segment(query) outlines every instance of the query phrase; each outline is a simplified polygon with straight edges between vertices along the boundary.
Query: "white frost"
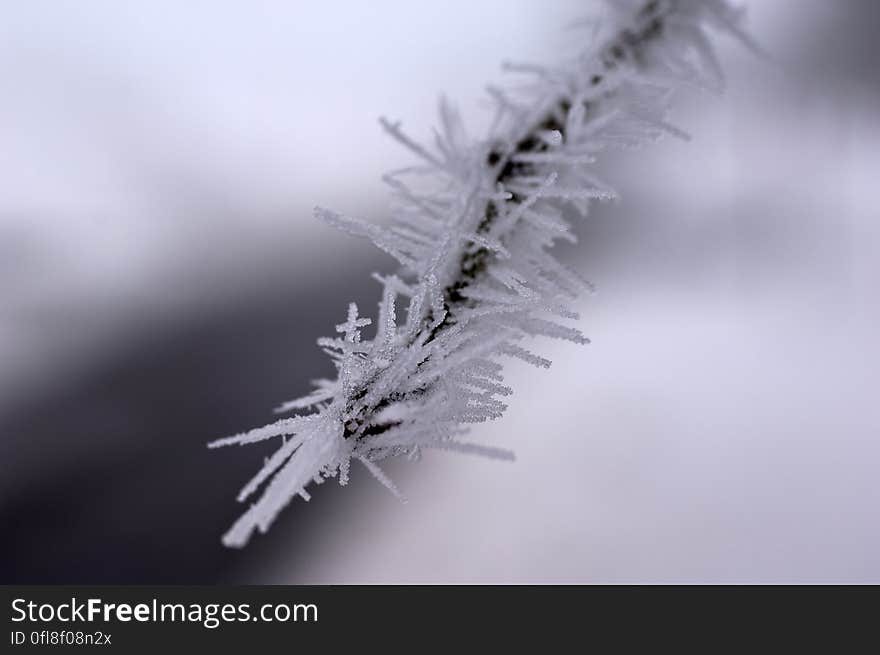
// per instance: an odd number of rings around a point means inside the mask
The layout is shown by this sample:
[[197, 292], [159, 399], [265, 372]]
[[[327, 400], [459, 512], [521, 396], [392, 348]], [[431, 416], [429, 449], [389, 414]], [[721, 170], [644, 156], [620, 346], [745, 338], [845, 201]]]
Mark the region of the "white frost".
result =
[[[589, 171], [597, 154], [609, 147], [635, 147], [664, 133], [685, 135], [666, 121], [671, 92], [684, 84], [717, 87], [722, 77], [705, 28], [717, 27], [742, 38], [740, 15], [724, 0], [616, 0], [590, 48], [559, 68], [516, 64], [507, 67], [531, 76], [531, 84], [516, 91], [490, 90], [498, 116], [487, 139], [469, 139], [459, 116], [444, 99], [440, 105], [440, 125], [430, 148], [409, 138], [398, 123], [382, 119], [382, 127], [419, 159], [417, 167], [385, 175], [396, 202], [390, 226], [384, 227], [318, 207], [315, 216], [351, 234], [368, 238], [400, 263], [397, 275], [375, 276], [382, 286], [375, 339], [363, 339], [361, 329], [371, 324], [353, 303], [334, 337], [319, 340], [337, 368], [337, 380], [319, 380], [313, 393], [282, 405], [278, 412], [316, 408], [313, 414], [281, 420], [261, 428], [210, 443], [210, 447], [250, 443], [281, 436], [284, 441], [238, 496], [241, 502], [266, 485], [261, 495], [222, 538], [225, 545], [243, 547], [255, 529], [264, 532], [295, 495], [308, 499], [307, 484], [338, 475], [341, 484], [347, 483], [351, 458], [359, 460], [392, 494], [402, 495], [375, 462], [401, 453], [417, 459], [423, 448], [454, 450], [510, 460], [512, 452], [459, 440], [469, 424], [499, 418], [507, 407], [500, 399], [513, 391], [503, 384], [501, 358], [515, 357], [542, 368], [551, 363], [519, 342], [536, 334], [585, 344], [588, 340], [577, 330], [549, 317], [577, 318], [569, 303], [590, 285], [558, 261], [550, 251], [557, 240], [574, 240], [567, 217], [586, 213], [592, 201], [616, 198], [614, 191]], [[397, 307], [406, 307], [405, 318], [398, 324]]]

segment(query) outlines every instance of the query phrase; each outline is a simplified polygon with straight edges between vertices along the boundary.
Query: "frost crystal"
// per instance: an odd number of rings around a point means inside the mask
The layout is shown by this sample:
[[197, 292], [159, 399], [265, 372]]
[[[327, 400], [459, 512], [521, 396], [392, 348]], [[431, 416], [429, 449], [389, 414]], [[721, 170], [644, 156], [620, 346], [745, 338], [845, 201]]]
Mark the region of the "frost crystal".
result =
[[[501, 359], [512, 356], [541, 368], [551, 363], [522, 344], [536, 334], [586, 344], [583, 334], [559, 321], [578, 318], [569, 304], [590, 285], [550, 254], [556, 240], [575, 241], [569, 219], [586, 214], [591, 201], [613, 199], [616, 193], [590, 171], [597, 154], [608, 147], [635, 147], [664, 133], [686, 136], [665, 119], [673, 90], [688, 83], [717, 89], [723, 80], [705, 28], [717, 27], [748, 41], [739, 28], [741, 15], [724, 0], [609, 1], [609, 16], [597, 28], [593, 46], [560, 68], [508, 63], [506, 68], [530, 75], [530, 84], [513, 92], [490, 88], [497, 114], [488, 139], [469, 139], [459, 116], [445, 100], [439, 104], [440, 126], [430, 149], [405, 136], [399, 124], [382, 119], [382, 127], [416, 156], [418, 165], [384, 176], [396, 200], [390, 227], [382, 227], [318, 207], [316, 217], [353, 235], [367, 237], [401, 264], [397, 275], [375, 276], [382, 286], [374, 338], [364, 339], [361, 330], [372, 323], [352, 303], [335, 336], [318, 340], [335, 365], [338, 379], [317, 381], [315, 390], [305, 397], [282, 404], [278, 412], [313, 409], [308, 413], [210, 443], [210, 447], [249, 443], [281, 437], [281, 445], [237, 497], [243, 502], [265, 485], [261, 495], [222, 538], [226, 546], [244, 546], [255, 528], [265, 532], [281, 510], [297, 495], [308, 500], [307, 486], [333, 476], [347, 484], [351, 459], [357, 460], [397, 497], [402, 495], [375, 462], [396, 454], [417, 457], [427, 447], [512, 459], [511, 452], [460, 440], [469, 425], [500, 417], [511, 389], [503, 384]], [[405, 316], [398, 320], [398, 307], [405, 307]]]

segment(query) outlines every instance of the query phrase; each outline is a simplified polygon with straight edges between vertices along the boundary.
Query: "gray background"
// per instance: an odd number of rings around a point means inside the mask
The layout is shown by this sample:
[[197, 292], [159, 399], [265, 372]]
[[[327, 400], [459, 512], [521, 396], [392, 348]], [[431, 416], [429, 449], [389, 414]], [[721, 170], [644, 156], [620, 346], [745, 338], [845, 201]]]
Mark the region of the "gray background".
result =
[[0, 2], [0, 524], [0, 582], [737, 582], [880, 581], [878, 364], [880, 112], [877, 71], [880, 5], [872, 1], [755, 0], [749, 4], [751, 31], [774, 58], [764, 63], [726, 39], [719, 50], [730, 80], [725, 97], [689, 92], [681, 97], [673, 119], [695, 137], [607, 157], [600, 170], [622, 193], [622, 202], [600, 207], [579, 227], [580, 245], [565, 256], [600, 288], [581, 304], [590, 347], [545, 343], [536, 347], [555, 361], [549, 372], [510, 366], [514, 395], [506, 418], [475, 430], [474, 439], [517, 450], [514, 464], [443, 454], [388, 467], [411, 501], [402, 506], [358, 468], [350, 488], [324, 484], [309, 503], [294, 502], [270, 533], [240, 552], [223, 550], [218, 537], [239, 512], [233, 496], [268, 453], [264, 448], [206, 451], [206, 441], [272, 420], [269, 409], [332, 369], [313, 341], [333, 328], [351, 299], [372, 312], [379, 292], [368, 271], [392, 269], [391, 260], [311, 219], [315, 203], [380, 221], [388, 205], [379, 174], [410, 160], [377, 129], [376, 116], [402, 119], [412, 135], [428, 136], [439, 91], [456, 100], [475, 135], [489, 122], [482, 85], [506, 80], [497, 67], [502, 59], [551, 61], [575, 50], [584, 33], [560, 29], [589, 9], [590, 3], [484, 0], [474, 2], [37, 2]]

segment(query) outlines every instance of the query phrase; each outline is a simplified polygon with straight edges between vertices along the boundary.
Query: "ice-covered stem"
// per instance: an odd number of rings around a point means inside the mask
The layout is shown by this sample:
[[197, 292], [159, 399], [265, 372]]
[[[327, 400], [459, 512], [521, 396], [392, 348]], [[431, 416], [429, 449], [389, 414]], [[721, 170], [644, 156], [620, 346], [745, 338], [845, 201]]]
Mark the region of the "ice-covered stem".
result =
[[[633, 147], [666, 133], [683, 134], [665, 120], [672, 91], [684, 84], [719, 87], [721, 75], [705, 28], [712, 26], [740, 36], [739, 15], [725, 0], [616, 0], [589, 48], [561, 68], [508, 64], [509, 69], [532, 74], [533, 83], [516, 93], [490, 89], [498, 110], [494, 127], [486, 140], [469, 140], [457, 113], [444, 101], [440, 108], [441, 125], [430, 150], [408, 138], [397, 124], [383, 119], [382, 126], [419, 158], [419, 165], [384, 176], [397, 201], [390, 226], [383, 227], [318, 208], [317, 217], [354, 235], [367, 237], [401, 264], [398, 274], [377, 278], [383, 287], [374, 338], [364, 339], [360, 330], [372, 323], [350, 304], [346, 321], [336, 326], [337, 337], [318, 340], [337, 368], [337, 379], [316, 381], [316, 390], [304, 398], [286, 403], [278, 410], [317, 410], [214, 442], [211, 447], [282, 438], [282, 444], [238, 496], [242, 502], [265, 484], [264, 492], [224, 536], [225, 545], [243, 546], [255, 528], [264, 531], [293, 496], [309, 497], [305, 486], [334, 476], [347, 483], [351, 458], [357, 459], [394, 494], [400, 494], [375, 461], [401, 453], [418, 458], [423, 448], [439, 448], [512, 459], [510, 452], [459, 440], [469, 424], [499, 418], [507, 406], [499, 399], [513, 392], [503, 383], [501, 358], [514, 357], [544, 368], [551, 363], [520, 345], [524, 338], [540, 335], [586, 343], [581, 332], [558, 321], [578, 317], [568, 304], [590, 285], [550, 253], [556, 240], [574, 241], [570, 218], [586, 214], [591, 200], [614, 198], [614, 192], [589, 171], [598, 153], [609, 147]], [[398, 303], [406, 303], [405, 320], [398, 320]]]

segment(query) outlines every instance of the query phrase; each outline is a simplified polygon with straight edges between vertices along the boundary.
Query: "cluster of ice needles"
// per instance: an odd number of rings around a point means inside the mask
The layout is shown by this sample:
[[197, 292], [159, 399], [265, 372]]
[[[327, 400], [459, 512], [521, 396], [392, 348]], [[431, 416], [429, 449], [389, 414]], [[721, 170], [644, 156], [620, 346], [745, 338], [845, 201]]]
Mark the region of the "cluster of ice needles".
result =
[[457, 113], [445, 101], [440, 104], [440, 125], [430, 148], [407, 137], [398, 123], [381, 120], [385, 130], [415, 154], [416, 166], [384, 176], [396, 202], [389, 226], [380, 226], [318, 207], [316, 217], [351, 234], [366, 237], [400, 263], [396, 274], [374, 276], [383, 287], [372, 339], [362, 333], [372, 322], [352, 303], [334, 336], [318, 340], [335, 364], [337, 379], [318, 380], [310, 395], [284, 403], [278, 412], [305, 412], [247, 432], [212, 442], [210, 448], [278, 439], [278, 448], [239, 493], [239, 502], [262, 492], [222, 538], [227, 546], [244, 546], [255, 529], [265, 532], [281, 510], [296, 496], [309, 500], [308, 484], [334, 477], [346, 485], [352, 460], [357, 460], [396, 496], [401, 494], [376, 463], [392, 455], [419, 457], [424, 448], [446, 449], [512, 460], [511, 452], [463, 440], [470, 425], [501, 417], [506, 408], [504, 399], [513, 392], [502, 380], [502, 359], [517, 358], [542, 368], [551, 362], [527, 348], [532, 337], [545, 336], [586, 344], [587, 338], [565, 322], [578, 318], [571, 303], [591, 285], [553, 256], [556, 241], [575, 241], [571, 222], [586, 214], [592, 201], [616, 198], [615, 192], [592, 172], [596, 156], [607, 148], [632, 148], [666, 133], [685, 135], [666, 121], [672, 93], [683, 85], [720, 88], [721, 73], [710, 42], [710, 29], [731, 33], [747, 41], [740, 28], [742, 15], [725, 0], [618, 0], [608, 3], [607, 16], [593, 25], [585, 50], [558, 67], [510, 64], [506, 67], [529, 76], [529, 83], [512, 91], [489, 89], [497, 114], [488, 138], [470, 139]]

